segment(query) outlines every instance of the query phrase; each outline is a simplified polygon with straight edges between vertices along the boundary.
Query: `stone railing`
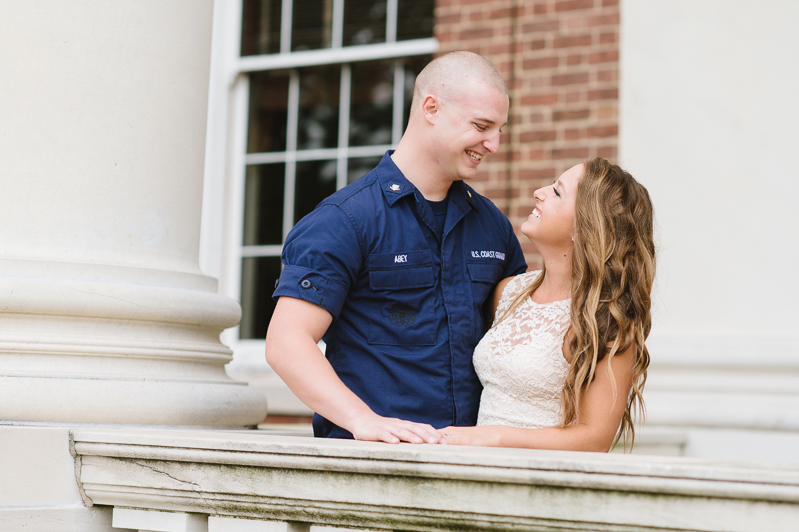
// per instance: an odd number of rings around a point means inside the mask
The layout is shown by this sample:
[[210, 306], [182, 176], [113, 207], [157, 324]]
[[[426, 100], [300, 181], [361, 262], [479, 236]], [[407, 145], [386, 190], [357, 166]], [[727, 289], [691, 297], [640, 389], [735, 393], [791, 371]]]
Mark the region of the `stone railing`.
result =
[[271, 435], [256, 431], [208, 431], [73, 429], [71, 444], [80, 490], [86, 504], [113, 507], [113, 527], [164, 532], [211, 532], [300, 531], [325, 527], [344, 527], [377, 530], [446, 530], [727, 531], [795, 531], [799, 525], [799, 467], [711, 462], [682, 458], [400, 444], [396, 445]]

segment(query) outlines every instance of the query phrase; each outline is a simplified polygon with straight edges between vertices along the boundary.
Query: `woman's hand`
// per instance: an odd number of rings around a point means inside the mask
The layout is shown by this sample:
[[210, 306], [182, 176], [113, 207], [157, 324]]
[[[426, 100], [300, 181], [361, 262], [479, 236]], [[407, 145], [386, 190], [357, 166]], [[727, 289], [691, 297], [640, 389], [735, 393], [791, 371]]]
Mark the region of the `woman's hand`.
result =
[[442, 444], [484, 446], [500, 446], [499, 440], [500, 432], [502, 427], [494, 426], [468, 427], [458, 427], [451, 426], [437, 430], [443, 437]]

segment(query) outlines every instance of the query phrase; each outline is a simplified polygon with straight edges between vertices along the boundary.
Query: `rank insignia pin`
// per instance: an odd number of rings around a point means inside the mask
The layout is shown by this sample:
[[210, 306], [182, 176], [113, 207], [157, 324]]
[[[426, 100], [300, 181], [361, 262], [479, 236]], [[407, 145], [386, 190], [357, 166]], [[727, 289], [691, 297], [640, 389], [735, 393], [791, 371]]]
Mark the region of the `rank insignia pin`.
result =
[[468, 190], [467, 189], [467, 193], [471, 199], [472, 195], [471, 192]]
[[395, 192], [399, 192], [400, 188], [401, 187], [397, 184], [391, 184], [389, 188], [391, 191]]

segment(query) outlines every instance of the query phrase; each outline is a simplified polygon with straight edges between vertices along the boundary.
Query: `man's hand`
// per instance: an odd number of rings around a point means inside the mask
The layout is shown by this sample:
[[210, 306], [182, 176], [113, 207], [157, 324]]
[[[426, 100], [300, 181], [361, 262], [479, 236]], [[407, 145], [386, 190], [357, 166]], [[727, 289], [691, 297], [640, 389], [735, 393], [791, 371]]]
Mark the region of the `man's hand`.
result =
[[441, 443], [443, 438], [441, 434], [428, 424], [422, 424], [404, 420], [371, 415], [367, 419], [355, 420], [352, 425], [351, 432], [356, 440], [373, 441], [381, 441], [394, 444], [402, 441], [417, 444], [425, 443], [434, 444]]

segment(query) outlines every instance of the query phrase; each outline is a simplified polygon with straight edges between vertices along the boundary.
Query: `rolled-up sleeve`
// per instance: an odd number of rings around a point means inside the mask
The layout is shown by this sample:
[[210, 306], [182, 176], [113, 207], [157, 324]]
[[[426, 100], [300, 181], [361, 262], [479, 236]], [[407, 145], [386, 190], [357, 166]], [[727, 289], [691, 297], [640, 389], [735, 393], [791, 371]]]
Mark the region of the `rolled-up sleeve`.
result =
[[281, 258], [284, 267], [273, 295], [275, 299], [285, 296], [301, 299], [315, 304], [330, 312], [334, 318], [338, 318], [350, 289], [356, 281], [363, 262], [358, 232], [351, 220], [337, 205], [322, 205], [301, 220], [290, 232], [286, 240]]

